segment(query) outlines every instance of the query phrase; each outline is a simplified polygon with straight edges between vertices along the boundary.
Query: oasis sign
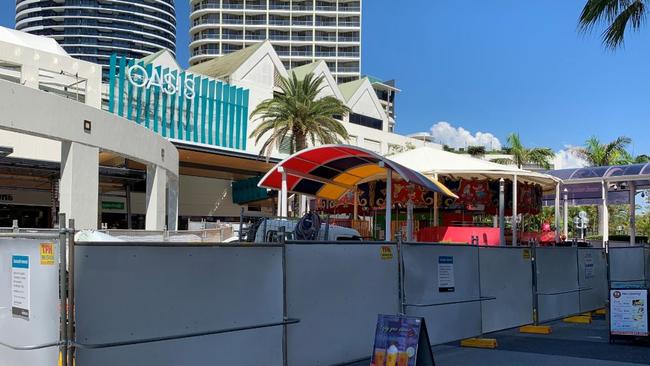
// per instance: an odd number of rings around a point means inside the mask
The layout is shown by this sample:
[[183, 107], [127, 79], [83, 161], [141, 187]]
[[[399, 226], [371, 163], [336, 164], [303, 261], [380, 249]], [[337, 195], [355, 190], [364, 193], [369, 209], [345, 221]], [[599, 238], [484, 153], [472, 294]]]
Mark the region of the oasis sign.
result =
[[158, 88], [168, 95], [174, 95], [183, 90], [183, 96], [187, 99], [194, 99], [195, 95], [194, 92], [195, 84], [193, 78], [186, 78], [184, 81], [184, 85], [181, 85], [182, 80], [174, 73], [163, 74], [159, 69], [155, 68], [148, 70], [141, 64], [127, 65], [126, 75], [130, 84], [135, 87], [150, 89], [154, 87]]
[[141, 61], [120, 56], [112, 55], [109, 68], [108, 111], [142, 125], [165, 137], [196, 143], [245, 150], [247, 138], [249, 90], [203, 75], [195, 74], [180, 70], [165, 68]]

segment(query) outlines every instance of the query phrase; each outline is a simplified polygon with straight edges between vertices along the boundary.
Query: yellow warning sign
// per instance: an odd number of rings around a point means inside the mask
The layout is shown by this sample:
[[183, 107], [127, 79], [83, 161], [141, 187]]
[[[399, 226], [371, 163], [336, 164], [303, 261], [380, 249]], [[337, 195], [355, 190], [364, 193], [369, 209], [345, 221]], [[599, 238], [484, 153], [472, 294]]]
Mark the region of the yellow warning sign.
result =
[[531, 258], [531, 250], [529, 249], [524, 249], [522, 255], [524, 260], [530, 260]]
[[388, 246], [381, 246], [380, 251], [382, 261], [383, 260], [388, 260], [393, 259], [393, 256], [392, 247]]
[[43, 265], [54, 265], [55, 261], [54, 260], [54, 247], [53, 243], [41, 243], [40, 246], [40, 264]]

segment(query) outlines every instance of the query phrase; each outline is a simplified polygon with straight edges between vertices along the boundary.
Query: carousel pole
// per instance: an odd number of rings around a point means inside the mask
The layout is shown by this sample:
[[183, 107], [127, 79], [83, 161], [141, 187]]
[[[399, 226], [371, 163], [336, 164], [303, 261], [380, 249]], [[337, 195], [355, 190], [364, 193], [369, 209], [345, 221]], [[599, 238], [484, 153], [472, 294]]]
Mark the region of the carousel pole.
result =
[[516, 173], [513, 177], [513, 181], [512, 200], [513, 200], [512, 207], [512, 246], [517, 246], [518, 241], [517, 234], [517, 219], [518, 213], [517, 206], [517, 197], [518, 193], [517, 191], [518, 187], [517, 180], [517, 176]]
[[560, 215], [561, 215], [560, 211], [561, 187], [559, 181], [557, 184], [556, 182], [555, 203], [554, 207], [555, 209], [555, 241], [557, 244], [560, 240]]
[[359, 201], [358, 186], [355, 186], [354, 189], [354, 199], [353, 216], [353, 220], [358, 220], [358, 205]]
[[287, 199], [288, 201], [287, 194], [288, 196], [287, 187], [287, 177], [286, 170], [282, 167], [278, 167], [278, 171], [280, 172], [282, 176], [281, 189], [281, 215], [279, 216], [286, 217], [287, 217], [288, 213], [288, 206]]
[[[438, 192], [434, 192], [434, 201], [433, 222], [433, 226], [438, 228], [439, 224], [439, 194]], [[434, 174], [434, 180], [438, 181], [438, 173]]]
[[499, 183], [499, 210], [498, 223], [500, 235], [500, 246], [506, 246], [505, 231], [505, 182], [503, 178], [500, 178]]

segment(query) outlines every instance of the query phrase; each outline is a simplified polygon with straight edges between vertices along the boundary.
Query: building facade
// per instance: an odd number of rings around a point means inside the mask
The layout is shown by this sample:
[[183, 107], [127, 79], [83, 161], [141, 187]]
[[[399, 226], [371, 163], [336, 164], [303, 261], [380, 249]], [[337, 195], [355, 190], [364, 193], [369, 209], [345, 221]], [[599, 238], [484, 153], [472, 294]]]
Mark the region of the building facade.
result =
[[337, 82], [342, 83], [360, 78], [362, 1], [356, 0], [191, 0], [190, 33], [190, 65], [195, 65], [208, 60], [240, 50], [254, 44], [269, 40], [275, 49], [287, 70], [322, 60], [326, 62]]
[[[249, 134], [260, 121], [250, 114], [258, 104], [278, 93], [280, 77], [314, 75], [323, 77], [321, 96], [333, 96], [347, 105], [352, 113], [341, 118], [351, 138], [346, 143], [386, 155], [408, 146], [441, 147], [390, 132], [390, 119], [371, 82], [367, 77], [339, 85], [324, 60], [287, 70], [269, 41], [263, 42], [182, 70], [170, 51], [160, 51], [140, 59], [112, 54], [102, 71], [108, 78], [101, 81], [102, 66], [70, 57], [60, 45], [50, 38], [0, 28], [0, 105], [9, 112], [0, 116], [0, 226], [7, 226], [17, 218], [21, 227], [48, 227], [55, 221], [57, 211], [85, 219], [76, 226], [90, 228], [105, 224], [110, 228], [187, 228], [190, 221], [238, 222], [241, 210], [273, 214], [276, 207], [275, 198], [257, 186], [258, 179], [288, 154], [278, 145], [268, 161], [260, 156], [260, 145]], [[70, 169], [79, 169], [83, 174], [72, 174]], [[84, 199], [78, 199], [80, 192], [88, 192]], [[32, 102], [43, 108], [28, 108]]]
[[73, 57], [106, 66], [112, 53], [134, 58], [141, 58], [163, 49], [175, 54], [176, 30], [176, 21], [174, 0], [67, 0], [63, 1], [47, 0], [36, 1], [32, 0], [16, 0], [16, 29], [33, 34], [53, 38]]

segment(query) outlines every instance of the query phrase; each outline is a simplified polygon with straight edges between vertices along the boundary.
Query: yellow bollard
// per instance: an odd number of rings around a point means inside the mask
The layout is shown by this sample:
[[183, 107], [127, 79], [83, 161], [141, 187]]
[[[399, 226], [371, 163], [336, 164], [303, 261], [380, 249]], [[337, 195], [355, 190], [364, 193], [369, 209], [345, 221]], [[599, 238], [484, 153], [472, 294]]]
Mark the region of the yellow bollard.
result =
[[497, 340], [489, 338], [468, 338], [470, 339], [461, 340], [461, 347], [484, 348], [489, 349], [493, 349], [497, 348]]

